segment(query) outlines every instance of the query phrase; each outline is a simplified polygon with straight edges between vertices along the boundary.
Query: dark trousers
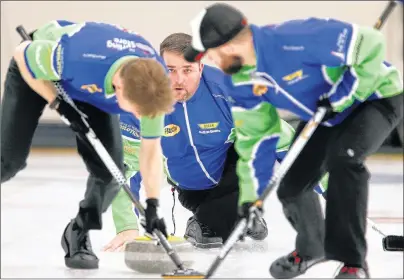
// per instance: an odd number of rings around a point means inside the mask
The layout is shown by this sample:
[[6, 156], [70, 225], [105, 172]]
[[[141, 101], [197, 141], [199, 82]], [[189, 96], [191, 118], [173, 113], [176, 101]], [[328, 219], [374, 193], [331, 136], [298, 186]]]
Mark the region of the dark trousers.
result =
[[238, 179], [236, 171], [236, 167], [238, 156], [233, 145], [228, 150], [223, 173], [218, 185], [211, 189], [205, 190], [185, 190], [177, 188], [179, 200], [183, 207], [194, 213], [195, 218], [215, 232], [225, 240], [227, 239], [235, 225], [238, 217], [237, 212], [238, 196], [239, 194]]
[[[4, 88], [4, 94], [2, 102], [1, 129], [1, 183], [5, 182], [13, 177], [21, 170], [26, 167], [26, 161], [29, 154], [32, 139], [40, 117], [47, 102], [29, 87], [22, 78], [15, 61], [12, 59], [7, 73]], [[79, 212], [76, 218], [77, 225], [86, 229], [101, 229], [102, 225], [101, 215], [108, 208], [119, 189], [119, 185], [115, 181], [98, 156], [89, 149], [90, 145], [77, 137], [77, 149], [87, 168], [89, 175], [84, 199], [80, 203]], [[88, 116], [89, 123], [118, 166], [123, 170], [123, 162], [122, 143], [118, 120], [117, 116], [110, 115], [87, 103], [76, 102], [77, 106]]]
[[[377, 151], [391, 132], [403, 118], [403, 94], [391, 98], [363, 103], [346, 119], [339, 125], [332, 127], [318, 127], [307, 144], [282, 181], [278, 189], [278, 196], [283, 206], [285, 215], [297, 232], [296, 249], [300, 254], [310, 256], [318, 256], [325, 253], [327, 259], [340, 261], [348, 264], [363, 265], [367, 254], [367, 246], [365, 238], [368, 201], [368, 183], [370, 175], [364, 164], [365, 158]], [[311, 191], [313, 187], [325, 173], [329, 171], [329, 182], [327, 196], [325, 228], [318, 198], [316, 194]], [[306, 123], [300, 123], [297, 132], [298, 135]]]

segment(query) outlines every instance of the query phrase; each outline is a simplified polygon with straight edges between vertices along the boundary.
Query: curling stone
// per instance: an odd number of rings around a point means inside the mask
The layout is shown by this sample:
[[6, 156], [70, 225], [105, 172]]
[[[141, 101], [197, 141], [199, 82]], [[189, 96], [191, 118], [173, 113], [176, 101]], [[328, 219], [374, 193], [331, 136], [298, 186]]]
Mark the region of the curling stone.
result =
[[[126, 243], [125, 250], [125, 264], [131, 269], [140, 273], [163, 274], [177, 269], [177, 268], [165, 251], [163, 247], [155, 241], [145, 236], [139, 236], [134, 241]], [[195, 250], [191, 243], [190, 243], [181, 237], [173, 236], [169, 236], [168, 240], [173, 249], [178, 253], [180, 258], [183, 262], [185, 267], [188, 268], [192, 266], [194, 262], [193, 258], [193, 254], [195, 254]]]

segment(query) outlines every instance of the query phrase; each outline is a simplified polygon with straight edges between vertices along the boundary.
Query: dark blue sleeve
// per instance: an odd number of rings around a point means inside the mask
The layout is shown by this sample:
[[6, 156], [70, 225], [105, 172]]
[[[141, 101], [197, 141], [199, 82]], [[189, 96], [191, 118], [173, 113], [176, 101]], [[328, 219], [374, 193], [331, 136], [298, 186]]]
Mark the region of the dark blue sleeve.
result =
[[310, 18], [306, 20], [300, 20], [290, 21], [277, 26], [275, 30], [275, 34], [278, 39], [279, 48], [285, 52], [299, 52], [304, 56], [307, 63], [325, 65], [331, 67], [338, 67], [348, 65], [350, 60], [349, 56], [353, 51], [357, 33], [357, 27], [349, 23], [332, 19], [326, 19]]
[[135, 118], [132, 114], [121, 114], [120, 117], [120, 127], [122, 136], [135, 140], [140, 140], [140, 124], [139, 120]]

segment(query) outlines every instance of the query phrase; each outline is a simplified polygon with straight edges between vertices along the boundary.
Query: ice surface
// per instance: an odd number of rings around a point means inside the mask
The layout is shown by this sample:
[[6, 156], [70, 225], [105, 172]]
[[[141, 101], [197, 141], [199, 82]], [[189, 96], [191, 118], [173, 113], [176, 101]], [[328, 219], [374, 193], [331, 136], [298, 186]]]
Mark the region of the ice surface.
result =
[[[125, 266], [123, 253], [103, 253], [100, 249], [113, 238], [115, 233], [110, 208], [104, 215], [104, 226], [102, 231], [91, 231], [92, 244], [100, 260], [100, 269], [92, 271], [71, 270], [64, 267], [64, 253], [60, 245], [60, 238], [66, 223], [76, 214], [79, 200], [83, 197], [87, 173], [80, 158], [75, 155], [57, 155], [33, 154], [29, 159], [27, 168], [10, 181], [1, 185], [1, 278], [44, 278], [48, 277], [63, 278], [155, 278], [159, 275], [138, 274]], [[269, 228], [269, 236], [265, 242], [254, 242], [250, 240], [243, 244], [239, 244], [238, 249], [233, 251], [218, 270], [214, 278], [270, 278], [268, 271], [269, 264], [278, 257], [289, 252], [293, 249], [295, 233], [285, 219], [274, 192], [265, 204], [265, 215]], [[370, 191], [369, 216], [375, 218], [380, 228], [387, 234], [403, 235], [403, 164], [401, 160], [390, 161], [370, 160], [369, 166], [373, 176]], [[403, 278], [403, 252], [384, 252], [382, 248], [381, 236], [369, 227], [367, 236], [369, 249], [368, 255], [371, 275], [374, 278]], [[329, 262], [315, 266], [301, 278], [332, 278], [339, 264], [336, 262]], [[216, 255], [217, 251], [197, 250], [195, 254], [195, 269], [204, 272]], [[172, 229], [171, 215], [172, 199], [169, 186], [162, 188], [162, 212], [171, 233]], [[177, 235], [182, 235], [190, 212], [181, 207], [177, 200], [175, 211]]]

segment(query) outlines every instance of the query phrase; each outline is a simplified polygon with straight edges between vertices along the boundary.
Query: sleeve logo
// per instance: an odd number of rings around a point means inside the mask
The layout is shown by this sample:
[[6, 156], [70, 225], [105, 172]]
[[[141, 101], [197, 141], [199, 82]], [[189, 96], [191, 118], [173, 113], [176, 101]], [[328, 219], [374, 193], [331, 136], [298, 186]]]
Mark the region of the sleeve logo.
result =
[[257, 84], [254, 84], [253, 87], [253, 94], [257, 96], [261, 96], [267, 93], [268, 89], [266, 86]]
[[348, 36], [348, 29], [346, 28], [344, 28], [342, 32], [338, 35], [337, 42], [336, 47], [337, 45], [337, 52], [342, 53], [344, 53], [344, 51]]
[[221, 131], [219, 128], [218, 130], [219, 122], [211, 122], [213, 123], [208, 123], [198, 124], [198, 125], [201, 130], [199, 130], [200, 135], [201, 134], [205, 134], [220, 133]]

